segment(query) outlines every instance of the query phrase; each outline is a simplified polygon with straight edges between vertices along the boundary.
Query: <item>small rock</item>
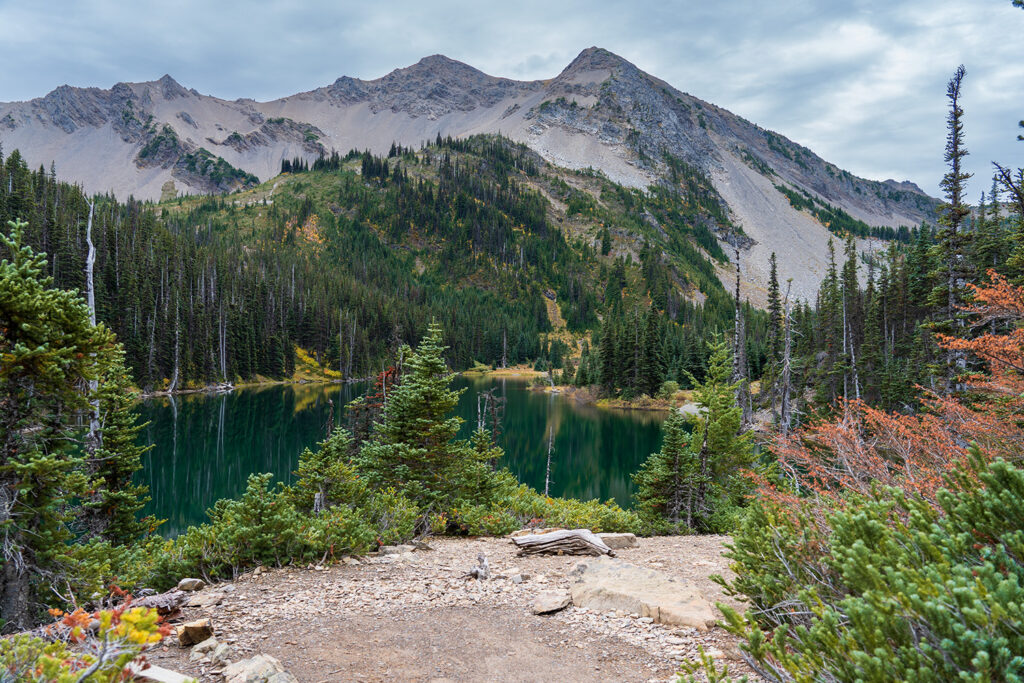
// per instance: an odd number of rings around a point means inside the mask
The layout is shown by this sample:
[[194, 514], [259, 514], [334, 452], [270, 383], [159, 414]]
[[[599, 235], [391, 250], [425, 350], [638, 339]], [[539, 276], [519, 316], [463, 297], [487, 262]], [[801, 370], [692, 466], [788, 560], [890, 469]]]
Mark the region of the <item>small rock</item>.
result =
[[639, 546], [638, 540], [634, 534], [630, 533], [599, 533], [598, 536], [608, 547], [614, 550], [619, 549], [634, 548]]
[[391, 546], [385, 545], [380, 548], [379, 552], [383, 555], [399, 555], [412, 552], [416, 549], [411, 545], [397, 545]]
[[232, 654], [230, 646], [225, 643], [220, 643], [209, 655], [209, 660], [214, 667], [227, 666], [230, 662]]
[[360, 565], [359, 561], [352, 557], [347, 556], [342, 559], [342, 564], [352, 566], [355, 565]]
[[197, 654], [206, 654], [213, 651], [220, 644], [214, 635], [211, 637], [195, 645], [192, 650], [192, 654], [193, 658]]
[[737, 645], [729, 643], [724, 646], [723, 650], [724, 658], [735, 661], [741, 661], [743, 658], [743, 653]]
[[226, 683], [297, 683], [297, 678], [286, 672], [277, 659], [268, 655], [260, 654], [253, 657], [230, 664], [222, 672]]
[[206, 586], [205, 582], [203, 580], [195, 578], [184, 578], [179, 581], [176, 589], [183, 591], [195, 591], [200, 590]]
[[188, 646], [200, 643], [210, 638], [214, 635], [212, 627], [209, 619], [201, 619], [194, 621], [185, 623], [177, 627], [177, 635], [180, 646]]
[[571, 602], [571, 597], [567, 594], [563, 592], [553, 591], [543, 591], [537, 595], [536, 599], [533, 606], [533, 613], [537, 615], [551, 614], [565, 609]]
[[206, 608], [218, 605], [224, 600], [224, 593], [211, 591], [209, 592], [203, 592], [193, 595], [186, 606], [195, 607]]
[[512, 583], [516, 584], [520, 584], [524, 581], [524, 577], [520, 574], [516, 574], [511, 577], [511, 579]]

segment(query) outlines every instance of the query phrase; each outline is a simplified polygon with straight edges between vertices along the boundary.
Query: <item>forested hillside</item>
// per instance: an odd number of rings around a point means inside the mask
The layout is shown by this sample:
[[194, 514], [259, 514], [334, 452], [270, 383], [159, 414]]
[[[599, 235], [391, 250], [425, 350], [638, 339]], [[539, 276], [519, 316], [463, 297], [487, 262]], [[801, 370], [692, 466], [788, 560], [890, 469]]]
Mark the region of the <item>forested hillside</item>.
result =
[[[95, 283], [98, 318], [117, 332], [138, 385], [154, 391], [219, 382], [292, 376], [298, 346], [340, 379], [374, 374], [402, 343], [414, 343], [433, 318], [443, 325], [450, 341], [449, 361], [457, 370], [477, 361], [496, 365], [538, 361], [559, 367], [579, 352], [606, 313], [653, 318], [660, 356], [686, 358], [687, 370], [702, 371], [705, 333], [731, 324], [732, 302], [714, 272], [726, 260], [714, 233], [730, 227], [705, 175], [670, 157], [671, 178], [647, 194], [614, 184], [595, 172], [571, 172], [554, 168], [523, 146], [491, 135], [459, 141], [438, 139], [418, 151], [395, 146], [386, 158], [358, 152], [284, 164], [283, 175], [253, 189], [233, 195], [178, 199], [158, 205], [97, 196], [91, 236], [96, 248]], [[60, 182], [58, 169], [29, 171], [16, 150], [4, 159], [0, 173], [0, 220], [26, 219], [25, 240], [48, 256], [48, 268], [58, 287], [84, 290], [89, 200], [77, 187]], [[680, 363], [660, 365], [659, 380], [683, 377]], [[554, 328], [548, 305], [554, 300], [559, 311]]]

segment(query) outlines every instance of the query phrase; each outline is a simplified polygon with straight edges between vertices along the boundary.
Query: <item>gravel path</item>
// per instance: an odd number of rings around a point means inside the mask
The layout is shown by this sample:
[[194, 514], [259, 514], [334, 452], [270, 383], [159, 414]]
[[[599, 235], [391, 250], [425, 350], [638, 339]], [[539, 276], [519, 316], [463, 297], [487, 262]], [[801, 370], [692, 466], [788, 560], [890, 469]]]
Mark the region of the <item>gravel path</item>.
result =
[[[580, 681], [672, 681], [679, 662], [697, 656], [698, 645], [729, 664], [730, 671], [745, 672], [731, 637], [718, 627], [704, 633], [692, 628], [666, 626], [622, 613], [601, 613], [572, 606], [551, 616], [534, 616], [531, 607], [538, 591], [570, 588], [570, 571], [587, 558], [550, 556], [517, 557], [509, 539], [442, 539], [431, 539], [431, 549], [400, 555], [370, 557], [326, 568], [288, 568], [245, 575], [235, 582], [211, 586], [196, 594], [192, 602], [218, 603], [186, 608], [186, 619], [209, 617], [219, 640], [231, 644], [233, 661], [261, 652], [275, 656], [300, 681]], [[711, 602], [725, 599], [709, 575], [728, 573], [720, 536], [640, 538], [640, 548], [618, 550], [619, 559], [662, 571], [674, 578], [693, 581]], [[189, 651], [172, 645], [149, 654], [150, 662], [210, 681], [220, 681], [217, 668], [189, 661]], [[486, 554], [493, 578], [483, 583], [460, 578], [475, 562], [478, 553]]]

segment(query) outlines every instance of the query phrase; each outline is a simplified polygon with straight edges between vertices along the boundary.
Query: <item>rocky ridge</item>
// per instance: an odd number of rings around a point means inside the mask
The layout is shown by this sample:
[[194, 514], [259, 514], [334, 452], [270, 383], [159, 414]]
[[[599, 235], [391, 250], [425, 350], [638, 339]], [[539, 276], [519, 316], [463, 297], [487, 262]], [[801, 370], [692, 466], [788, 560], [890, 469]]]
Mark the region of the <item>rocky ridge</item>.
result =
[[[935, 201], [910, 182], [864, 180], [840, 169], [801, 145], [669, 85], [609, 51], [594, 47], [586, 49], [553, 79], [525, 82], [488, 75], [466, 64], [436, 54], [374, 80], [341, 77], [328, 86], [267, 102], [244, 99], [228, 101], [186, 89], [169, 76], [147, 83], [119, 83], [108, 90], [62, 86], [38, 100], [0, 104], [0, 141], [6, 150], [18, 149], [31, 165], [56, 163], [59, 174], [92, 190], [156, 200], [170, 179], [188, 192], [218, 192], [245, 184], [248, 173], [265, 180], [277, 174], [283, 159], [312, 158], [333, 150], [368, 149], [383, 154], [393, 142], [415, 146], [438, 135], [455, 137], [497, 132], [529, 145], [551, 163], [572, 169], [597, 168], [615, 182], [642, 188], [654, 183], [671, 183], [670, 164], [684, 162], [708, 175], [732, 219], [748, 236], [747, 280], [761, 288], [767, 279], [762, 264], [775, 249], [799, 296], [812, 296], [825, 265], [829, 230], [813, 217], [792, 207], [778, 186], [804, 192], [873, 226], [913, 226], [934, 218]], [[239, 173], [218, 173], [216, 182], [181, 159], [204, 152]]]

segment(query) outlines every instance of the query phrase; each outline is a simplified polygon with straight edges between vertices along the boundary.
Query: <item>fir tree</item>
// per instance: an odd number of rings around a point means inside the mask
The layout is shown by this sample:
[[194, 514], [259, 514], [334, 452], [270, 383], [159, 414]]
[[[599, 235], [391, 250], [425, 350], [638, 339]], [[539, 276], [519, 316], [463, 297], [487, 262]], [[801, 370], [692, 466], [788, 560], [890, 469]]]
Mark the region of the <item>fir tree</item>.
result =
[[[964, 219], [970, 214], [970, 208], [964, 202], [965, 183], [972, 175], [962, 170], [962, 160], [968, 154], [963, 141], [963, 110], [960, 104], [962, 81], [966, 73], [962, 64], [946, 87], [950, 108], [947, 120], [947, 140], [944, 159], [949, 167], [940, 184], [944, 192], [946, 201], [940, 208], [940, 222], [942, 226], [936, 247], [939, 283], [932, 295], [932, 301], [941, 306], [941, 318], [933, 325], [933, 329], [948, 334], [964, 334], [964, 322], [961, 311], [967, 280], [974, 272], [967, 260], [967, 238], [963, 226]], [[966, 371], [966, 355], [953, 349], [947, 351], [944, 375], [946, 391], [962, 391], [965, 387], [957, 377]]]
[[99, 398], [82, 389], [120, 372], [115, 336], [103, 326], [91, 325], [89, 309], [77, 292], [54, 289], [52, 278], [44, 275], [45, 257], [22, 244], [25, 223], [11, 222], [11, 235], [0, 235], [0, 244], [11, 256], [0, 261], [0, 535], [3, 557], [0, 579], [0, 612], [6, 622], [20, 628], [32, 625], [55, 588], [65, 588], [64, 565], [67, 545], [75, 536], [73, 521], [81, 513], [75, 502], [90, 496], [90, 486], [102, 486], [97, 498], [104, 521], [96, 529], [117, 537], [131, 537], [137, 530], [121, 513], [108, 507], [119, 502], [119, 486], [129, 481], [138, 453], [124, 443], [133, 434], [121, 406], [108, 400], [103, 404], [113, 428], [106, 446], [113, 460], [97, 467], [77, 445], [83, 436], [79, 418], [92, 410], [91, 402]]
[[770, 363], [777, 362], [781, 354], [782, 341], [783, 311], [777, 271], [777, 260], [774, 250], [769, 258], [769, 284], [767, 304], [768, 316], [768, 358]]
[[118, 545], [130, 544], [155, 529], [158, 523], [154, 517], [139, 518], [139, 513], [149, 500], [148, 487], [134, 482], [133, 478], [142, 467], [142, 456], [152, 448], [139, 444], [138, 434], [144, 425], [138, 424], [134, 409], [135, 395], [131, 388], [131, 380], [123, 363], [123, 351], [118, 346], [110, 351], [109, 364], [95, 394], [100, 426], [97, 448], [88, 453], [87, 464], [91, 481], [89, 486], [91, 493], [84, 498], [78, 516], [79, 524], [84, 530], [84, 538], [96, 538]]
[[356, 461], [358, 468], [374, 488], [395, 487], [423, 509], [446, 510], [455, 501], [463, 497], [479, 500], [477, 495], [490, 475], [486, 460], [467, 443], [454, 440], [463, 420], [451, 415], [462, 392], [449, 388], [451, 374], [443, 357], [444, 347], [440, 325], [431, 323], [426, 335], [414, 353], [409, 353], [402, 381], [387, 398], [382, 421], [376, 425], [370, 443], [363, 447]]
[[666, 422], [664, 446], [660, 452], [652, 455], [633, 477], [637, 487], [636, 498], [639, 511], [654, 528], [678, 531], [684, 527], [704, 531], [720, 531], [728, 526], [731, 513], [741, 503], [746, 486], [742, 471], [751, 465], [754, 457], [750, 432], [741, 433], [742, 411], [735, 401], [736, 384], [730, 382], [732, 359], [726, 342], [720, 341], [711, 345], [708, 371], [703, 383], [691, 377], [695, 385], [693, 396], [698, 410], [688, 418], [691, 428], [689, 443], [685, 443], [683, 416], [675, 410]]
[[634, 492], [634, 508], [646, 523], [656, 532], [682, 533], [693, 527], [692, 504], [698, 488], [699, 464], [696, 455], [690, 447], [689, 436], [686, 430], [686, 420], [681, 412], [673, 410], [662, 425], [663, 443], [659, 452], [652, 454], [632, 477], [636, 488]]
[[665, 375], [665, 361], [663, 351], [663, 342], [656, 311], [652, 308], [648, 310], [645, 317], [639, 366], [639, 381], [638, 392], [652, 397], [656, 395]]

